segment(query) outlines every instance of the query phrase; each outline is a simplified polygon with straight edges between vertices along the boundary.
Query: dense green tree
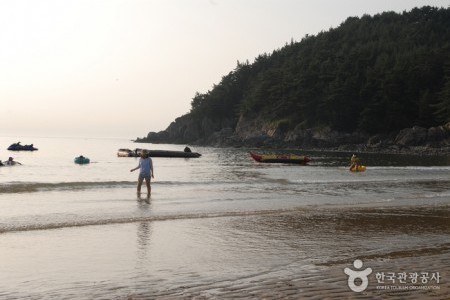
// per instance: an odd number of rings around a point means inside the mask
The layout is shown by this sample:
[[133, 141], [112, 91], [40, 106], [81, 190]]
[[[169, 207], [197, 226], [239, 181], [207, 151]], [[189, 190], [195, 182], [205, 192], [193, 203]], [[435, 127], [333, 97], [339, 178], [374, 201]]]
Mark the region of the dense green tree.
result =
[[[438, 120], [442, 122], [450, 122], [450, 74], [449, 74], [446, 78], [445, 83], [438, 95], [438, 100], [439, 102], [434, 106], [437, 108], [435, 112], [436, 115]], [[450, 69], [446, 70], [450, 73]]]
[[360, 130], [370, 133], [382, 133], [416, 125], [433, 126], [450, 120], [450, 9], [427, 7], [401, 13], [387, 12], [372, 16], [350, 17], [338, 27], [314, 36], [306, 36], [299, 42], [292, 41], [280, 49], [258, 56], [253, 63], [237, 63], [236, 68], [227, 75], [207, 93], [198, 93], [194, 96], [189, 117], [200, 123], [205, 116], [217, 123], [236, 124], [240, 116], [259, 117], [271, 122], [282, 120], [290, 128], [297, 126], [305, 128], [320, 126], [329, 126], [334, 129], [348, 132]]

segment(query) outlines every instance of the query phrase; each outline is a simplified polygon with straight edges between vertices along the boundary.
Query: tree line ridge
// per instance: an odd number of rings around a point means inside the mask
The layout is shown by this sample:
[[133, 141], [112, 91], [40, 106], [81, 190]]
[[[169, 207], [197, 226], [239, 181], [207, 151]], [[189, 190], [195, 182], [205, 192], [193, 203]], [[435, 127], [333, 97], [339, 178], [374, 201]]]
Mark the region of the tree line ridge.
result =
[[270, 53], [261, 54], [252, 62], [238, 62], [236, 68], [223, 77], [213, 88], [205, 93], [196, 93], [192, 100], [190, 112], [178, 118], [164, 131], [157, 133], [151, 132], [144, 138], [137, 141], [202, 144], [223, 144], [224, 139], [236, 143], [264, 137], [295, 143], [294, 133], [328, 131], [342, 134], [369, 137], [377, 135], [390, 135], [406, 128], [436, 128], [450, 122], [450, 8], [438, 8], [426, 6], [402, 13], [386, 12], [372, 16], [349, 17], [339, 26], [313, 36], [307, 35], [298, 42], [292, 42]]

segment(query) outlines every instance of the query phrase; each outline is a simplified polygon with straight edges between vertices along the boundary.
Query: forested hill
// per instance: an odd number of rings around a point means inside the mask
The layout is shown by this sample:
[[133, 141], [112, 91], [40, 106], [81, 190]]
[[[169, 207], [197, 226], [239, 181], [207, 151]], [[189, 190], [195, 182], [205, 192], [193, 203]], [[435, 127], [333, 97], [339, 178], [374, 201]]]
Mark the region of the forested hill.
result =
[[243, 140], [262, 135], [284, 139], [293, 133], [315, 128], [320, 128], [344, 133], [385, 134], [414, 126], [429, 127], [440, 125], [450, 121], [450, 9], [424, 7], [401, 13], [386, 12], [372, 16], [350, 17], [337, 28], [311, 36], [306, 36], [299, 42], [292, 42], [270, 54], [263, 54], [257, 57], [253, 63], [238, 62], [237, 66], [207, 93], [198, 93], [193, 97], [191, 111], [173, 122], [164, 132], [150, 133], [144, 141], [188, 143], [203, 142], [225, 135]]

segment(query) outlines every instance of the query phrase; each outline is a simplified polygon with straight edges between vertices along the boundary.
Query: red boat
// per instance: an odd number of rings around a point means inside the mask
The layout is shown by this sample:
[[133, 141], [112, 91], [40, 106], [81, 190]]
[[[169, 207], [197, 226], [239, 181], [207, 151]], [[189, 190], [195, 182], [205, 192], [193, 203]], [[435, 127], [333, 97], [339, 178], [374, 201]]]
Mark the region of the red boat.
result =
[[250, 153], [250, 154], [255, 161], [265, 163], [280, 163], [297, 164], [306, 165], [310, 160], [311, 159], [306, 156], [299, 155], [293, 154], [258, 154], [251, 152]]

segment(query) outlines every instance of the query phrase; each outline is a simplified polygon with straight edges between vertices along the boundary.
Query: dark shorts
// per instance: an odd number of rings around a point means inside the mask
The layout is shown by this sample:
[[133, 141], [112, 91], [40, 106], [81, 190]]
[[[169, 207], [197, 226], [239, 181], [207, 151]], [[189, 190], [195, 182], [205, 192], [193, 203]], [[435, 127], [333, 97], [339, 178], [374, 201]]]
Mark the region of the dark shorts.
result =
[[139, 175], [138, 179], [142, 180], [144, 179], [150, 181], [151, 176], [149, 175], [143, 174], [139, 174]]

